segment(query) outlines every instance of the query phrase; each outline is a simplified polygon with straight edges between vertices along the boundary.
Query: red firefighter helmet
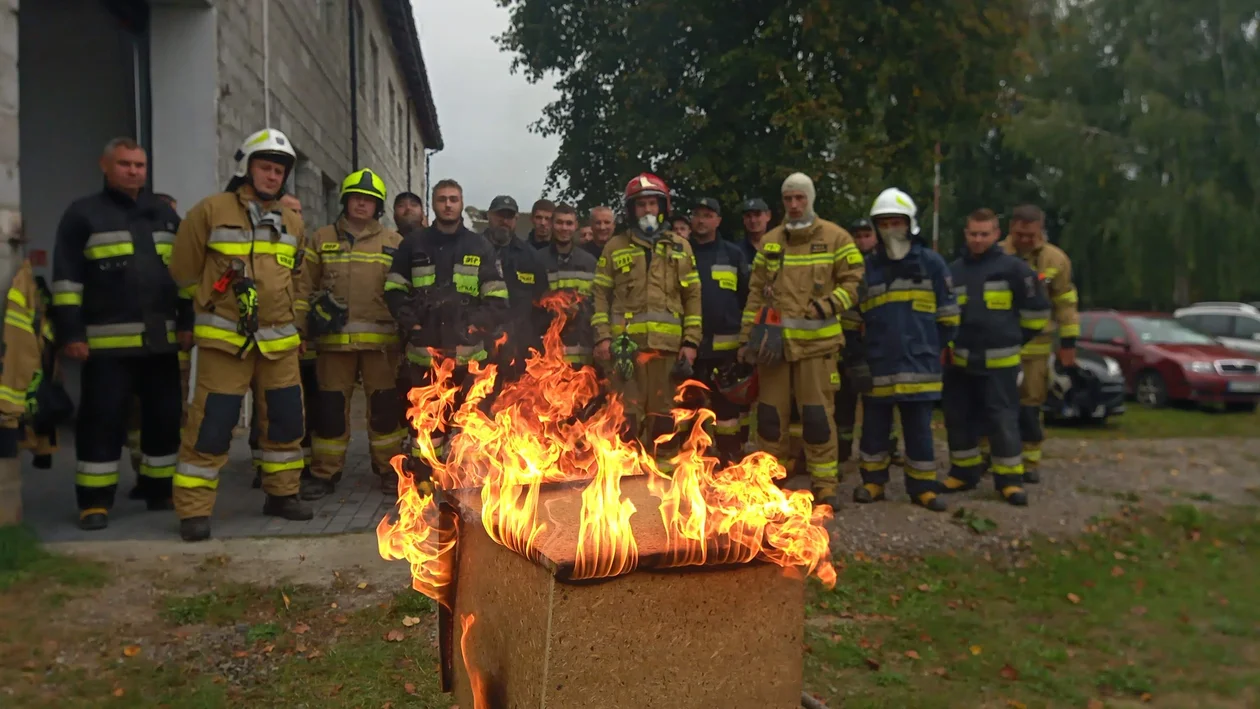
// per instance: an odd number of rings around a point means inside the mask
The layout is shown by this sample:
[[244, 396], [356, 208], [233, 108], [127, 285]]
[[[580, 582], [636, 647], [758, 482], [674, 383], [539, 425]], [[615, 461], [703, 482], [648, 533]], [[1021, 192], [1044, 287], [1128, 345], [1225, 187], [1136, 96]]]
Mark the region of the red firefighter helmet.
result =
[[657, 198], [661, 205], [660, 216], [668, 215], [671, 210], [670, 192], [666, 183], [660, 178], [653, 174], [644, 172], [635, 177], [627, 184], [624, 195], [624, 199], [628, 213], [633, 215], [632, 204], [637, 198], [653, 196]]
[[717, 369], [714, 378], [714, 386], [730, 403], [739, 406], [749, 406], [757, 402], [759, 391], [759, 382], [756, 369], [752, 366], [743, 363], [735, 362]]

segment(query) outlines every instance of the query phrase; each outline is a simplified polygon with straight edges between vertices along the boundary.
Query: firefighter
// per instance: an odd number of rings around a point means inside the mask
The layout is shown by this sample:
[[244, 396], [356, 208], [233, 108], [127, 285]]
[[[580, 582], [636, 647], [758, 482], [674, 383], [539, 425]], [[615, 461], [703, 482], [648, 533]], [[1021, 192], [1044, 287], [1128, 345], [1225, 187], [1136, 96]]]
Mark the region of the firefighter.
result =
[[691, 376], [702, 337], [701, 289], [691, 245], [685, 239], [665, 228], [671, 202], [669, 190], [664, 181], [651, 173], [643, 173], [630, 180], [624, 192], [625, 207], [631, 223], [630, 230], [609, 240], [599, 260], [594, 283], [594, 311], [591, 321], [596, 333], [595, 359], [612, 364], [614, 386], [624, 395], [626, 421], [622, 432], [626, 440], [639, 438], [645, 450], [657, 454], [658, 462], [667, 467], [672, 445], [656, 451], [655, 438], [672, 433], [673, 383]]
[[107, 144], [100, 162], [106, 180], [103, 190], [70, 204], [58, 226], [53, 267], [53, 315], [63, 356], [82, 362], [81, 397], [75, 437], [77, 463], [76, 494], [83, 530], [105, 529], [118, 482], [120, 451], [126, 435], [127, 411], [134, 393], [139, 397], [144, 432], [136, 495], [152, 510], [170, 509], [181, 411], [177, 329], [191, 329], [186, 307], [180, 312], [176, 286], [166, 268], [179, 219], [169, 206], [145, 190], [147, 163], [145, 151], [132, 139], [118, 138]]
[[[841, 385], [834, 398], [835, 413], [834, 418], [836, 424], [839, 451], [838, 460], [841, 464], [848, 462], [852, 457], [856, 423], [856, 412], [861, 393], [869, 390], [870, 382], [869, 367], [866, 363], [862, 329], [863, 325], [860, 313], [856, 303], [841, 314], [841, 323], [845, 341], [841, 359]], [[877, 243], [875, 232], [869, 220], [864, 217], [851, 222], [850, 231], [856, 245], [865, 258], [873, 252]], [[896, 451], [895, 445], [889, 449]]]
[[758, 362], [760, 395], [756, 413], [757, 435], [763, 449], [787, 463], [789, 441], [787, 428], [793, 397], [800, 409], [806, 466], [811, 478], [811, 489], [818, 503], [833, 503], [837, 486], [838, 450], [833, 417], [834, 393], [840, 381], [836, 361], [845, 341], [838, 316], [854, 304], [863, 272], [863, 257], [847, 231], [814, 212], [815, 186], [809, 176], [795, 172], [784, 181], [781, 192], [786, 213], [784, 224], [765, 234], [752, 267], [748, 299], [742, 317], [740, 360]]
[[863, 484], [854, 489], [854, 502], [869, 503], [884, 499], [891, 461], [890, 438], [895, 407], [900, 413], [906, 443], [905, 484], [912, 502], [934, 512], [947, 509], [939, 495], [931, 421], [936, 401], [940, 401], [942, 386], [942, 352], [953, 338], [959, 321], [959, 307], [955, 301], [950, 273], [945, 260], [918, 240], [917, 208], [908, 194], [890, 187], [874, 200], [870, 215], [880, 242], [867, 258], [859, 305], [864, 326], [865, 356], [871, 376], [871, 386], [863, 395], [863, 422], [860, 451]]
[[297, 302], [299, 333], [318, 350], [315, 379], [319, 388], [306, 391], [306, 396], [317, 400], [313, 411], [311, 476], [301, 486], [301, 499], [316, 500], [331, 494], [342, 477], [350, 435], [350, 401], [357, 384], [361, 382], [367, 404], [367, 428], [372, 471], [384, 481], [386, 493], [397, 490], [390, 462], [401, 450], [405, 433], [402, 428], [402, 396], [397, 387], [397, 373], [401, 357], [397, 326], [384, 302], [384, 284], [402, 236], [379, 223], [385, 211], [386, 187], [381, 177], [368, 168], [349, 173], [341, 183], [340, 198], [343, 210], [336, 222], [316, 230], [308, 242], [301, 271], [299, 292], [307, 296]]
[[742, 219], [744, 230], [744, 239], [739, 243], [749, 264], [754, 261], [762, 240], [768, 230], [771, 217], [771, 210], [765, 200], [759, 197], [754, 197], [745, 200], [742, 205]]
[[1000, 234], [996, 215], [990, 209], [980, 209], [969, 215], [966, 231], [966, 254], [951, 264], [954, 292], [961, 311], [961, 322], [951, 348], [944, 358], [951, 362], [944, 375], [943, 402], [952, 469], [944, 484], [944, 492], [956, 492], [976, 488], [985, 465], [978, 446], [980, 432], [989, 432], [991, 450], [990, 468], [1000, 495], [1011, 505], [1024, 506], [1028, 500], [1023, 484], [1023, 467], [1019, 430], [1020, 349], [1046, 327], [1050, 307], [1038, 277], [1022, 260], [1005, 253], [998, 242]]
[[264, 515], [307, 521], [313, 517], [310, 507], [298, 499], [300, 472], [304, 465], [301, 443], [305, 428], [299, 361], [302, 344], [296, 325], [295, 302], [302, 300], [294, 273], [306, 243], [300, 217], [277, 203], [297, 156], [286, 135], [268, 127], [247, 137], [235, 154], [236, 169], [224, 192], [205, 198], [191, 209], [181, 226], [171, 261], [171, 272], [184, 297], [192, 300], [196, 315], [194, 336], [199, 350], [175, 479], [175, 504], [184, 541], [207, 540], [221, 467], [225, 464], [245, 393], [253, 383], [257, 394], [263, 469]]
[[1076, 341], [1080, 334], [1077, 292], [1072, 280], [1072, 264], [1070, 258], [1059, 248], [1047, 242], [1044, 230], [1044, 212], [1036, 205], [1022, 205], [1013, 210], [1010, 223], [1010, 233], [1002, 243], [1005, 252], [1021, 258], [1042, 278], [1051, 304], [1052, 316], [1044, 331], [1025, 346], [1021, 352], [1022, 381], [1020, 389], [1019, 425], [1022, 441], [1025, 482], [1032, 483], [1040, 482], [1039, 469], [1042, 458], [1041, 448], [1044, 437], [1041, 421], [1042, 407], [1046, 400], [1049, 376], [1048, 363], [1054, 334], [1057, 328], [1059, 340], [1056, 362], [1067, 370], [1076, 367]]
[[715, 373], [736, 363], [742, 312], [747, 297], [750, 268], [739, 245], [719, 237], [718, 230], [722, 221], [720, 204], [714, 198], [703, 198], [696, 202], [691, 214], [692, 230], [690, 238], [701, 286], [703, 333], [695, 368], [696, 378], [709, 388], [709, 406], [715, 415], [715, 445], [720, 456], [728, 462], [737, 461], [742, 457], [743, 442], [740, 437], [741, 408], [722, 395], [716, 381]]
[[[384, 299], [405, 341], [405, 360], [399, 376], [404, 391], [430, 382], [433, 353], [456, 362], [456, 384], [465, 383], [469, 362], [486, 360], [491, 342], [486, 342], [489, 326], [502, 322], [508, 307], [508, 289], [495, 267], [495, 252], [485, 237], [463, 227], [463, 189], [455, 180], [445, 179], [435, 184], [431, 201], [435, 214], [434, 223], [425, 229], [407, 232], [395, 253], [385, 287]], [[419, 452], [412, 439], [407, 467], [422, 487], [431, 490], [430, 470], [417, 459]], [[431, 439], [435, 450], [444, 451], [446, 439], [439, 435]], [[462, 398], [456, 398], [455, 407], [462, 405]]]
[[[548, 236], [548, 241], [535, 249], [515, 236], [518, 209], [516, 201], [510, 196], [498, 196], [492, 200], [489, 212], [489, 225], [484, 234], [493, 249], [495, 271], [507, 287], [509, 308], [502, 321], [490, 323], [491, 331], [486, 344], [493, 347], [498, 367], [496, 390], [523, 374], [530, 348], [541, 349], [541, 335], [547, 319], [546, 313], [536, 303], [548, 291], [548, 276], [545, 253], [554, 239], [554, 229]], [[549, 214], [548, 226], [553, 222]]]
[[569, 204], [559, 204], [554, 212], [551, 248], [540, 252], [546, 260], [549, 290], [554, 291], [567, 291], [575, 297], [575, 304], [571, 309], [569, 318], [560, 334], [566, 360], [576, 366], [592, 365], [594, 334], [590, 322], [592, 308], [591, 295], [596, 269], [597, 259], [575, 242], [574, 233], [577, 225], [576, 210]]

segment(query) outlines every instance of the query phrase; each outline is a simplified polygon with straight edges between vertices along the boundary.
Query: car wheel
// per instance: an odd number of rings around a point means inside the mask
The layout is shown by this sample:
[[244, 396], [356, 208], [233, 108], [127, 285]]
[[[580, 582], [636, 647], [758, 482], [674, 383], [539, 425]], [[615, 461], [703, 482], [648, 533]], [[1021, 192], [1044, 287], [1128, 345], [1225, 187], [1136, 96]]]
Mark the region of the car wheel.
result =
[[1135, 397], [1138, 403], [1148, 408], [1162, 408], [1168, 404], [1168, 395], [1167, 388], [1162, 376], [1158, 372], [1148, 371], [1140, 374], [1137, 380], [1135, 388]]
[[1225, 404], [1225, 411], [1233, 413], [1256, 413], [1258, 406], [1258, 402], [1233, 402]]

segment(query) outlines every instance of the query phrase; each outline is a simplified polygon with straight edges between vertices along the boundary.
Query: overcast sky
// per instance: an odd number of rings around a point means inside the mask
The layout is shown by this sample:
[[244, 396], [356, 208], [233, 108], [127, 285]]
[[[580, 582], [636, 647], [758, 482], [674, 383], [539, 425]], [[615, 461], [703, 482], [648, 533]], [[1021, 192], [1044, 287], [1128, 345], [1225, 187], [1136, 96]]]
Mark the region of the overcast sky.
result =
[[512, 56], [501, 51], [493, 39], [508, 27], [508, 10], [498, 7], [495, 0], [422, 0], [413, 3], [427, 70], [432, 87], [445, 148], [431, 158], [430, 179], [455, 178], [464, 188], [466, 205], [486, 209], [494, 195], [511, 194], [525, 211], [541, 195], [547, 170], [558, 152], [558, 138], [543, 138], [528, 131], [528, 125], [540, 118], [543, 108], [557, 96], [552, 81], [530, 85], [522, 75], [510, 73]]

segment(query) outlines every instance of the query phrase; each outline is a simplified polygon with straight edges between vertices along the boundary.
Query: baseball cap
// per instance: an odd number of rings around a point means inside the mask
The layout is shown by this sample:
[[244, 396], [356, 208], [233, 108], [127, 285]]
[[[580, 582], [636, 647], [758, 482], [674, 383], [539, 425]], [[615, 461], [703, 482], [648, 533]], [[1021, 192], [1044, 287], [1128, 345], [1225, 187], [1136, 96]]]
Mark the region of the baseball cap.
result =
[[494, 197], [487, 212], [509, 211], [516, 213], [520, 212], [517, 202], [512, 197], [504, 195]]
[[705, 208], [714, 212], [719, 216], [721, 216], [721, 208], [719, 202], [713, 198], [701, 198], [695, 202], [694, 208]]
[[742, 212], [757, 211], [770, 211], [770, 208], [763, 198], [749, 198], [744, 201], [742, 208]]
[[423, 200], [415, 193], [407, 191], [403, 191], [397, 195], [394, 201], [394, 205], [396, 206], [405, 200], [410, 199], [418, 202], [423, 205]]

